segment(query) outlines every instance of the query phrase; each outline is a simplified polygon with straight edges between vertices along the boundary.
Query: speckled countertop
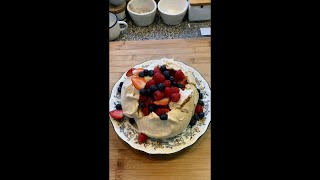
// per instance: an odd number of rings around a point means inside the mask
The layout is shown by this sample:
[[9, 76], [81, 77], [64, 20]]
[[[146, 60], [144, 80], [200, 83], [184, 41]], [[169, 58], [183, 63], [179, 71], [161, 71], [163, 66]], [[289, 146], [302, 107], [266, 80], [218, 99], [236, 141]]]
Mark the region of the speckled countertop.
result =
[[211, 27], [211, 21], [192, 22], [188, 21], [187, 13], [182, 22], [175, 26], [169, 26], [163, 23], [159, 13], [157, 13], [154, 22], [150, 25], [146, 27], [140, 27], [134, 24], [129, 15], [126, 13], [126, 21], [128, 25], [128, 29], [122, 32], [118, 38], [114, 41], [120, 41], [143, 40], [149, 40], [170, 39], [182, 39], [199, 37], [203, 37], [200, 32], [200, 28]]

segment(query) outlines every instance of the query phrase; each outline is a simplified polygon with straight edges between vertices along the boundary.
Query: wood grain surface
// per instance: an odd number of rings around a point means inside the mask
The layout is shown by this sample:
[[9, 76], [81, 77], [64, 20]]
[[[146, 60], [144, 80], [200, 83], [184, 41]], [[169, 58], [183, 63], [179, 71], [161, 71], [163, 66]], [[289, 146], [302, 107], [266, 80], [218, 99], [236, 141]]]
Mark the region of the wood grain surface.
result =
[[[109, 176], [111, 180], [143, 180], [147, 179], [154, 180], [209, 180], [211, 175], [211, 123], [206, 133], [193, 145], [179, 152], [168, 155], [152, 155], [133, 149], [126, 143], [120, 139], [113, 129], [110, 121], [109, 124]], [[113, 86], [128, 69], [136, 65], [152, 59], [157, 59], [165, 57], [170, 58], [174, 58], [198, 70], [206, 80], [211, 88], [211, 73], [210, 69], [211, 59], [211, 54], [210, 50], [211, 42], [211, 38], [198, 38], [196, 39], [155, 40], [137, 41], [122, 41], [110, 42], [109, 52], [110, 56], [109, 68], [110, 72], [109, 91], [109, 97]]]

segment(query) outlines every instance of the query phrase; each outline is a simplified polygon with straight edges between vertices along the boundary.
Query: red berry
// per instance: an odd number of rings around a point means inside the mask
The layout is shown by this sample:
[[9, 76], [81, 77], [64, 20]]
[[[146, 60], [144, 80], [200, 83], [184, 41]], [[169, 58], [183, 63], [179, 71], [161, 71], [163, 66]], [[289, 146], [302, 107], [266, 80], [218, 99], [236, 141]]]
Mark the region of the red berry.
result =
[[173, 93], [171, 96], [171, 101], [174, 102], [178, 102], [180, 98], [180, 94], [178, 93]]
[[164, 93], [165, 95], [165, 97], [171, 97], [171, 94], [173, 94], [173, 92], [171, 88], [169, 87], [165, 87]]
[[197, 105], [195, 109], [195, 113], [198, 113], [203, 112], [203, 106], [199, 105]]
[[163, 114], [165, 114], [171, 110], [169, 108], [161, 107], [162, 108], [157, 108], [155, 111], [155, 113], [159, 116]]
[[148, 106], [152, 104], [153, 102], [152, 103], [152, 98], [149, 97], [147, 101], [145, 102], [145, 106]]
[[158, 90], [156, 91], [155, 91], [153, 95], [155, 100], [157, 101], [163, 99], [164, 97], [164, 93]]
[[118, 121], [122, 120], [123, 118], [123, 111], [121, 110], [114, 110], [109, 113], [112, 118]]
[[171, 81], [170, 80], [166, 80], [162, 83], [166, 86], [164, 87], [170, 87], [171, 85]]
[[139, 98], [139, 102], [145, 102], [150, 98], [148, 96], [144, 96], [140, 95]]
[[145, 116], [149, 115], [150, 114], [149, 107], [150, 106], [147, 106], [141, 109], [141, 110]]
[[179, 93], [180, 91], [178, 87], [176, 87], [172, 86], [171, 89], [172, 89], [172, 93]]
[[141, 133], [139, 133], [138, 138], [138, 140], [139, 144], [144, 143], [148, 138], [145, 134]]
[[165, 76], [163, 74], [159, 73], [155, 73], [153, 77], [153, 79], [156, 83], [157, 84], [161, 83], [165, 80]]
[[177, 81], [183, 80], [185, 77], [185, 76], [181, 70], [180, 70], [176, 71], [176, 72], [174, 76], [174, 79]]
[[145, 88], [148, 89], [153, 85], [156, 85], [156, 82], [152, 79], [150, 80], [146, 83], [146, 84]]
[[154, 74], [158, 72], [158, 73], [162, 73], [159, 67], [155, 67], [154, 70]]
[[171, 69], [169, 70], [170, 76], [173, 76], [173, 78], [176, 72], [175, 70]]

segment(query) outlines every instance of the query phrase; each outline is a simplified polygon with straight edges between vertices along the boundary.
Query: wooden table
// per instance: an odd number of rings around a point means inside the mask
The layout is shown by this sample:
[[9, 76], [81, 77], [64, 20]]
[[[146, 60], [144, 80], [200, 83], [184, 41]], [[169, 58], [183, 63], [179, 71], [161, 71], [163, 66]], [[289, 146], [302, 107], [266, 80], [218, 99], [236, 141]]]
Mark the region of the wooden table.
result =
[[[169, 155], [150, 155], [132, 148], [120, 139], [113, 129], [110, 121], [109, 123], [109, 171], [111, 180], [142, 180], [146, 179], [155, 180], [195, 180], [210, 179], [211, 173], [211, 125], [209, 125], [207, 132], [193, 145], [177, 153]], [[110, 42], [110, 60], [109, 64], [110, 68], [109, 95], [113, 86], [128, 69], [147, 60], [163, 58], [164, 57], [171, 58], [173, 57], [198, 70], [205, 78], [211, 88], [211, 73], [210, 69], [211, 57], [211, 38], [198, 38], [196, 39], [155, 40], [137, 41], [122, 41]]]

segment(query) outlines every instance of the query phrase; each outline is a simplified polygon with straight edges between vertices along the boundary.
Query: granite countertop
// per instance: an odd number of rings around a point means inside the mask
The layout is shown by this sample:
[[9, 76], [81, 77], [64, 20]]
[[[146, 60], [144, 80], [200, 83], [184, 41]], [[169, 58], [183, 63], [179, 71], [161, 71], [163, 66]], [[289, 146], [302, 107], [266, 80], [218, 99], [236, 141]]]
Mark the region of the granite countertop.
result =
[[200, 32], [200, 28], [211, 27], [211, 20], [207, 21], [193, 22], [188, 21], [188, 17], [187, 13], [183, 20], [180, 24], [173, 26], [169, 26], [163, 23], [159, 13], [157, 13], [154, 22], [150, 25], [146, 27], [140, 27], [134, 24], [129, 15], [126, 12], [126, 21], [128, 25], [128, 28], [120, 34], [120, 36], [114, 41], [121, 41], [144, 40], [149, 40], [172, 39], [185, 39], [190, 38], [203, 37]]

